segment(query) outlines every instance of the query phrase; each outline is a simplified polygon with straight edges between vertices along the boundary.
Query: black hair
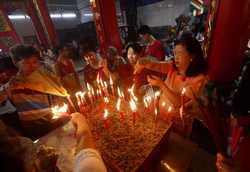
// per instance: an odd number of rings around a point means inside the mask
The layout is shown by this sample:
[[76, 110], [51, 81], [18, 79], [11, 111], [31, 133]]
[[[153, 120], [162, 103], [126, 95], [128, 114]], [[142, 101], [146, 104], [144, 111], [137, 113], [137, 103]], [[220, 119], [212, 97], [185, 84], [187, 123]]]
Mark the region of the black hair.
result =
[[190, 34], [183, 34], [175, 43], [175, 45], [183, 45], [191, 56], [192, 56], [192, 60], [190, 63], [186, 72], [186, 76], [190, 77], [192, 76], [196, 76], [200, 74], [205, 74], [207, 71], [207, 63], [204, 57], [202, 49], [200, 44], [196, 38], [195, 38]]
[[34, 47], [26, 45], [15, 45], [15, 46], [11, 48], [10, 53], [12, 59], [14, 63], [16, 63], [23, 59], [28, 58], [29, 58], [34, 55], [36, 55], [39, 59], [39, 53]]
[[90, 38], [83, 38], [85, 39], [81, 39], [79, 42], [80, 54], [86, 54], [90, 52], [96, 52], [96, 45], [94, 41], [95, 40], [93, 40]]
[[131, 43], [127, 45], [126, 49], [126, 53], [127, 53], [129, 48], [132, 48], [135, 53], [140, 54], [143, 50], [142, 46], [141, 46], [137, 43]]
[[141, 26], [137, 32], [139, 34], [143, 35], [148, 34], [152, 34], [152, 32], [149, 26], [145, 25]]

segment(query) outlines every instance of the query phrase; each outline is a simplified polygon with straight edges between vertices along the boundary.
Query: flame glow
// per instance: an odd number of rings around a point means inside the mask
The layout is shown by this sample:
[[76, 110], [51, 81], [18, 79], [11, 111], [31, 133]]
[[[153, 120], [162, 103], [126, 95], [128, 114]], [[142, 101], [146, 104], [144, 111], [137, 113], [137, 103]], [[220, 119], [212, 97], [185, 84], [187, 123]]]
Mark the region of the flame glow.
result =
[[148, 106], [149, 106], [146, 98], [144, 98], [143, 101], [146, 108], [148, 108]]
[[91, 87], [89, 83], [87, 83], [87, 88], [89, 92], [91, 89]]
[[104, 97], [104, 101], [105, 103], [109, 103], [109, 101], [108, 97]]
[[136, 111], [137, 107], [135, 102], [132, 98], [129, 103], [130, 105], [131, 110], [134, 112]]
[[106, 81], [104, 81], [104, 87], [107, 88], [108, 86]]
[[121, 100], [122, 99], [118, 98], [116, 107], [119, 112], [120, 110], [121, 104]]
[[103, 80], [101, 78], [100, 80], [101, 86], [103, 89], [104, 85]]
[[117, 89], [118, 95], [119, 97], [124, 98], [125, 97], [123, 92], [121, 91], [119, 87]]
[[186, 90], [185, 86], [182, 90], [181, 94], [184, 95], [186, 91]]
[[80, 97], [82, 99], [86, 98], [85, 97], [86, 92], [82, 92], [80, 91], [75, 94], [76, 97]]
[[100, 82], [100, 76], [98, 72], [97, 77], [97, 79], [96, 79], [99, 86]]
[[34, 141], [32, 142], [35, 143], [39, 142], [39, 139], [38, 139]]
[[113, 81], [111, 75], [110, 78], [110, 85], [113, 85]]
[[103, 115], [104, 119], [106, 119], [108, 118], [108, 110], [106, 109], [104, 109], [104, 117]]
[[158, 92], [155, 92], [155, 96], [156, 98], [160, 96], [160, 91], [156, 91]]
[[128, 91], [133, 99], [134, 99], [137, 103], [138, 99], [135, 95], [134, 92], [135, 84], [133, 84], [131, 88], [128, 89]]
[[64, 103], [62, 106], [59, 106], [57, 105], [51, 108], [53, 115], [52, 119], [56, 119], [61, 117], [62, 115], [62, 113], [67, 113], [68, 111], [68, 105]]
[[95, 92], [93, 88], [93, 86], [91, 90], [93, 96], [95, 96]]
[[154, 112], [157, 117], [158, 112], [157, 107], [154, 111]]
[[165, 107], [166, 106], [166, 102], [162, 102], [162, 106]]
[[168, 108], [168, 112], [171, 112], [172, 111], [172, 107], [170, 105]]

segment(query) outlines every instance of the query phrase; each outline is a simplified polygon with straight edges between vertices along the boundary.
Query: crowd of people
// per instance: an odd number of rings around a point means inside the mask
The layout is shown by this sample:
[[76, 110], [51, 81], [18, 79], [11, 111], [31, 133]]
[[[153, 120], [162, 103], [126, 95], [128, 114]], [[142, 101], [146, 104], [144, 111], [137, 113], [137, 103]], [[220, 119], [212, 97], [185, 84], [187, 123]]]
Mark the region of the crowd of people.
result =
[[[204, 89], [209, 81], [207, 74], [207, 63], [204, 57], [200, 43], [191, 33], [183, 33], [177, 40], [173, 51], [175, 59], [166, 61], [165, 58], [165, 51], [161, 42], [154, 37], [148, 26], [142, 26], [138, 31], [138, 36], [147, 46], [142, 46], [137, 42], [132, 42], [125, 46], [126, 56], [122, 57], [115, 47], [110, 46], [105, 53], [97, 53], [97, 49], [89, 42], [83, 40], [79, 42], [78, 49], [78, 53], [74, 47], [66, 46], [60, 49], [58, 53], [42, 49], [39, 50], [34, 47], [25, 45], [17, 45], [10, 50], [10, 55], [14, 64], [18, 71], [7, 83], [1, 86], [0, 98], [1, 108], [7, 108], [4, 114], [17, 113], [19, 123], [11, 126], [4, 120], [0, 124], [0, 153], [1, 157], [0, 166], [4, 171], [43, 171], [55, 171], [55, 169], [51, 169], [49, 165], [44, 165], [42, 158], [38, 156], [28, 164], [23, 163], [26, 154], [22, 153], [33, 147], [22, 147], [21, 143], [24, 139], [32, 145], [34, 144], [30, 139], [35, 140], [47, 134], [54, 129], [65, 123], [65, 121], [72, 120], [76, 127], [76, 135], [78, 142], [78, 146], [74, 171], [79, 172], [91, 171], [96, 172], [102, 172], [107, 171], [100, 154], [96, 149], [84, 115], [77, 113], [71, 114], [71, 119], [65, 118], [54, 119], [50, 107], [67, 102], [67, 97], [74, 94], [78, 91], [86, 89], [86, 82], [95, 87], [97, 75], [104, 80], [112, 79], [115, 84], [124, 89], [130, 88], [134, 83], [136, 93], [139, 99], [143, 97], [147, 92], [149, 88], [161, 91], [160, 103], [164, 102], [173, 108], [173, 113], [166, 119], [164, 115], [161, 116], [162, 120], [172, 120], [175, 131], [186, 137], [190, 136], [192, 132], [193, 121], [198, 120], [207, 128], [206, 119], [200, 107], [201, 103], [198, 98], [205, 98]], [[235, 171], [239, 171], [237, 166], [224, 156], [218, 155], [217, 167], [219, 171], [225, 171], [228, 167], [230, 172], [235, 166]], [[76, 55], [86, 63], [83, 66], [83, 76], [80, 76], [75, 66], [77, 65]], [[183, 88], [185, 88], [185, 94], [184, 107], [182, 103]], [[176, 115], [183, 112], [185, 107], [185, 112], [182, 116]], [[13, 132], [9, 127], [15, 128], [17, 132]], [[186, 125], [181, 128], [184, 119]], [[80, 82], [82, 77], [85, 82]], [[74, 112], [74, 108], [70, 111]]]

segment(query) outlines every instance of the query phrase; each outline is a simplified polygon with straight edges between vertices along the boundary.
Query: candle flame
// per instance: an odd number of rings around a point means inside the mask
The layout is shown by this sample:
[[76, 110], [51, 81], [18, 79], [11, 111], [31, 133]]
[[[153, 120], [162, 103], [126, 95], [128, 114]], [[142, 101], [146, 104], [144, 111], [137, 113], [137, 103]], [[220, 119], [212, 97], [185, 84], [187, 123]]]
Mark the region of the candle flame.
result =
[[143, 100], [145, 107], [148, 108], [148, 106], [149, 106], [146, 98], [146, 96]]
[[117, 90], [118, 94], [119, 97], [124, 98], [125, 97], [124, 94], [118, 86]]
[[100, 79], [101, 87], [104, 87], [104, 84], [102, 79]]
[[173, 168], [169, 166], [166, 162], [162, 161], [161, 160], [161, 165], [163, 165], [166, 169], [167, 171], [172, 172], [176, 172]]
[[137, 107], [135, 102], [132, 98], [129, 103], [130, 105], [131, 110], [134, 112], [136, 111]]
[[91, 87], [89, 83], [87, 83], [87, 88], [89, 92], [91, 89]]
[[97, 77], [97, 79], [96, 79], [99, 86], [100, 82], [100, 76], [98, 72]]
[[117, 88], [118, 96], [121, 97], [121, 92], [119, 87]]
[[131, 88], [128, 89], [128, 91], [133, 99], [134, 99], [137, 103], [138, 99], [135, 95], [134, 92], [135, 84], [133, 84]]
[[166, 106], [166, 102], [162, 102], [162, 106], [165, 107]]
[[80, 91], [76, 93], [75, 96], [78, 97], [82, 98], [83, 99], [86, 93], [87, 92], [84, 92]]
[[108, 97], [104, 97], [104, 101], [105, 103], [109, 103], [109, 101]]
[[184, 95], [186, 91], [186, 90], [185, 86], [182, 90], [181, 94]]
[[95, 90], [94, 92], [93, 86], [91, 90], [93, 97], [95, 94]]
[[116, 107], [118, 111], [120, 111], [121, 101], [121, 100], [122, 99], [118, 98]]
[[172, 107], [170, 105], [168, 108], [168, 112], [171, 112], [172, 111]]
[[62, 114], [60, 113], [66, 113], [68, 110], [68, 105], [64, 103], [62, 106], [57, 105], [51, 108], [53, 115], [52, 119], [56, 119], [60, 117]]
[[110, 85], [113, 85], [113, 81], [111, 75], [110, 78]]
[[149, 96], [145, 98], [147, 99], [146, 100], [149, 102], [151, 102], [152, 98]]
[[104, 119], [107, 119], [108, 117], [108, 110], [106, 109], [104, 109]]
[[96, 95], [101, 96], [101, 92], [98, 88], [97, 93], [98, 94]]
[[155, 96], [156, 98], [160, 96], [160, 91], [156, 91], [155, 94]]
[[154, 112], [157, 117], [158, 112], [157, 108], [156, 110], [155, 108]]
[[108, 82], [104, 81], [104, 85], [106, 89], [108, 86], [107, 87], [107, 83]]
[[36, 143], [40, 140], [38, 139], [34, 141], [32, 142], [35, 143]]

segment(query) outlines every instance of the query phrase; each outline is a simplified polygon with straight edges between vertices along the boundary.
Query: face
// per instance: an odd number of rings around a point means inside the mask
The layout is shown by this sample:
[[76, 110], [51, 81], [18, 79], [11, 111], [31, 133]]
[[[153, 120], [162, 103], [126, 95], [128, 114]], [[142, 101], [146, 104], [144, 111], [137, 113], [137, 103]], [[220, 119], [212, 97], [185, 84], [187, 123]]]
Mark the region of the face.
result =
[[138, 59], [138, 55], [134, 52], [133, 48], [130, 47], [128, 50], [127, 55], [128, 60], [130, 64], [135, 65], [136, 64]]
[[188, 68], [190, 63], [192, 59], [192, 58], [188, 51], [187, 51], [185, 46], [181, 45], [176, 45], [175, 50], [174, 48], [175, 62], [176, 66], [181, 73], [185, 74], [187, 69]]
[[149, 42], [150, 36], [149, 34], [140, 34], [140, 38], [147, 43]]
[[30, 74], [39, 68], [40, 64], [38, 57], [34, 56], [32, 56], [29, 58], [21, 60], [18, 64], [19, 69], [25, 73], [26, 74]]

